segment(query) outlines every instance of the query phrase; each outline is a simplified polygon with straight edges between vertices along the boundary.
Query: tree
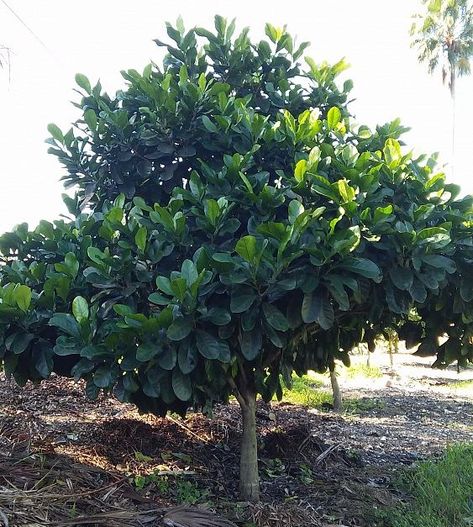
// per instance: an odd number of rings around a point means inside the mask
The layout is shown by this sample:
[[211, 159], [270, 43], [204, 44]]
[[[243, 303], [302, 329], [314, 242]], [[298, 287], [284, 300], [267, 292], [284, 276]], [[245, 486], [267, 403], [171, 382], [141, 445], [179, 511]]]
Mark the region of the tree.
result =
[[[434, 171], [435, 160], [404, 154], [398, 139], [403, 130], [398, 120], [371, 131], [353, 124], [346, 106], [350, 81], [339, 90], [335, 80], [346, 64], [318, 64], [306, 57], [307, 69], [299, 62], [307, 43], [298, 46], [285, 30], [266, 25], [267, 39], [255, 44], [249, 40], [247, 28], [234, 39], [235, 23], [216, 16], [216, 33], [198, 27], [186, 32], [181, 22], [166, 29], [173, 44], [156, 43], [168, 49], [162, 68], [151, 63], [142, 73], [132, 70], [123, 73], [128, 86], [110, 97], [80, 73], [76, 78], [81, 94], [81, 118], [64, 134], [56, 125], [49, 125], [51, 150], [66, 168], [65, 185], [75, 190], [74, 197], [63, 195], [72, 218], [42, 223], [32, 232], [25, 223], [0, 238], [4, 264], [0, 272], [0, 354], [5, 370], [20, 384], [45, 379], [54, 371], [86, 380], [86, 393], [94, 399], [102, 389], [144, 411], [162, 415], [170, 410], [184, 415], [189, 408], [206, 411], [235, 395], [242, 409], [241, 497], [256, 501], [259, 494], [255, 408], [257, 395], [267, 401], [282, 396], [282, 384], [290, 387], [293, 373], [333, 370], [337, 360], [349, 364], [349, 350], [363, 341], [371, 347], [377, 335], [393, 328], [404, 338], [420, 343], [419, 353], [437, 355], [436, 365], [443, 366], [457, 360], [461, 366], [472, 360], [473, 282], [469, 268], [473, 256], [472, 197], [457, 198], [459, 188]], [[435, 339], [447, 335], [440, 347]]]
[[470, 74], [471, 70], [470, 60], [473, 55], [473, 7], [470, 0], [422, 0], [426, 8], [424, 13], [415, 15], [416, 20], [411, 27], [412, 46], [419, 48], [418, 60], [427, 63], [429, 73], [434, 73], [440, 66], [444, 85], [447, 81], [452, 101], [452, 114], [453, 118], [452, 131], [452, 154], [454, 158], [455, 144], [455, 89], [457, 77]]

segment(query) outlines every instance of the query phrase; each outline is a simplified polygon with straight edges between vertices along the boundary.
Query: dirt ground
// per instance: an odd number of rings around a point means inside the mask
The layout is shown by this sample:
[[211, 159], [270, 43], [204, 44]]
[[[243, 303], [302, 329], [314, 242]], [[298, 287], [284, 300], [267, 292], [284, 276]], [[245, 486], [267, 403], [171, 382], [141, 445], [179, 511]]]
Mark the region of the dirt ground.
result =
[[[340, 376], [344, 397], [356, 402], [349, 412], [339, 414], [282, 403], [258, 406], [263, 503], [253, 507], [237, 501], [239, 418], [236, 404], [216, 409], [213, 419], [191, 414], [185, 421], [173, 416], [165, 419], [140, 415], [131, 407], [104, 396], [95, 402], [85, 399], [81, 384], [56, 377], [38, 387], [18, 388], [4, 377], [0, 377], [0, 525], [37, 527], [46, 525], [161, 526], [162, 510], [182, 502], [211, 508], [241, 524], [264, 526], [303, 525], [326, 526], [375, 526], [375, 510], [388, 507], [405, 498], [392, 485], [401, 469], [441, 452], [448, 444], [473, 440], [473, 390], [471, 384], [457, 382], [473, 380], [473, 368], [458, 374], [455, 369], [431, 370], [428, 360], [401, 353], [394, 356], [395, 368], [391, 369], [388, 357], [382, 354], [371, 356], [371, 364], [381, 367], [384, 376], [377, 378]], [[354, 362], [366, 362], [366, 357], [356, 356]]]

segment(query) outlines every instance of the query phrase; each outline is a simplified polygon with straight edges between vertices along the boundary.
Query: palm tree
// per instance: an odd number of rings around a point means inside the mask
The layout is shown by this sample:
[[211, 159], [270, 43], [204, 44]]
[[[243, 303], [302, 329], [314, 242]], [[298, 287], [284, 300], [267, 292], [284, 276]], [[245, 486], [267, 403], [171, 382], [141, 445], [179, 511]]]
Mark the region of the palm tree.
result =
[[457, 77], [470, 74], [471, 70], [470, 60], [473, 55], [473, 7], [470, 0], [422, 0], [426, 8], [423, 14], [414, 15], [415, 20], [411, 29], [412, 42], [411, 46], [417, 48], [419, 52], [418, 58], [420, 62], [426, 63], [430, 74], [440, 68], [444, 85], [447, 81], [452, 101], [452, 166], [454, 157], [455, 143], [455, 90]]
[[0, 68], [2, 69], [7, 68], [9, 80], [10, 80], [10, 64], [11, 52], [10, 48], [7, 47], [0, 43]]

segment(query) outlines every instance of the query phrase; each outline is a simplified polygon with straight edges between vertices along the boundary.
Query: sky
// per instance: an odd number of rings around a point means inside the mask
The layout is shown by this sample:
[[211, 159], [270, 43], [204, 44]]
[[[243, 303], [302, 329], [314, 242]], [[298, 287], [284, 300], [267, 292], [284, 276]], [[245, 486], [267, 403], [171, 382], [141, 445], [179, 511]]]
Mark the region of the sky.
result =
[[420, 0], [294, 0], [287, 2], [244, 0], [175, 0], [166, 2], [155, 0], [82, 0], [78, 3], [59, 0], [5, 0], [32, 30], [37, 39], [20, 23], [0, 0], [0, 44], [12, 49], [10, 80], [6, 67], [0, 73], [0, 232], [10, 229], [16, 224], [27, 221], [33, 229], [40, 219], [55, 220], [65, 211], [61, 198], [62, 186], [58, 179], [65, 173], [55, 157], [47, 154], [47, 124], [53, 122], [67, 130], [79, 114], [70, 101], [77, 101], [74, 78], [77, 71], [86, 74], [94, 85], [99, 78], [107, 92], [112, 93], [125, 85], [119, 71], [131, 68], [140, 70], [152, 60], [160, 62], [161, 53], [153, 42], [154, 38], [166, 39], [165, 21], [175, 21], [180, 14], [186, 26], [212, 26], [214, 14], [237, 19], [237, 28], [250, 27], [253, 38], [262, 38], [266, 21], [278, 26], [287, 25], [288, 29], [300, 42], [308, 40], [313, 44], [305, 53], [316, 60], [334, 62], [343, 57], [352, 65], [344, 76], [354, 81], [352, 110], [358, 122], [373, 126], [398, 118], [412, 130], [404, 137], [408, 147], [418, 153], [439, 152], [451, 181], [461, 185], [464, 193], [473, 193], [473, 182], [469, 160], [473, 147], [473, 102], [473, 76], [460, 79], [457, 86], [457, 115], [455, 160], [452, 172], [451, 121], [451, 103], [447, 88], [442, 85], [440, 74], [428, 75], [425, 65], [418, 64], [415, 50], [410, 48], [408, 34], [413, 14], [421, 5]]

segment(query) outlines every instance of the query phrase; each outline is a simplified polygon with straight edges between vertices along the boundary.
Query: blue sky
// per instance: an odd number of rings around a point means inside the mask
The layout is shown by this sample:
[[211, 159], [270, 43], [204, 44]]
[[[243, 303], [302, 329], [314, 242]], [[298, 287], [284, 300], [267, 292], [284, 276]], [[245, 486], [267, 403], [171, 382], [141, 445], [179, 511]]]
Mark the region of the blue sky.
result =
[[[413, 130], [405, 137], [409, 149], [428, 153], [439, 151], [443, 162], [451, 164], [451, 104], [447, 89], [442, 86], [440, 74], [429, 76], [424, 65], [418, 65], [415, 51], [410, 49], [408, 32], [412, 14], [420, 7], [420, 0], [359, 0], [294, 0], [289, 3], [213, 0], [160, 2], [156, 0], [83, 0], [74, 3], [61, 0], [9, 0], [11, 6], [43, 41], [45, 48], [0, 4], [0, 43], [12, 48], [11, 81], [5, 69], [0, 71], [0, 232], [9, 229], [15, 224], [27, 220], [32, 228], [41, 218], [54, 219], [63, 211], [59, 179], [63, 172], [56, 159], [46, 153], [47, 123], [53, 122], [66, 129], [77, 115], [70, 101], [78, 97], [73, 91], [75, 72], [85, 73], [93, 82], [99, 78], [109, 93], [123, 86], [119, 70], [144, 67], [150, 60], [159, 61], [161, 54], [151, 39], [165, 36], [164, 22], [182, 16], [187, 27], [195, 25], [210, 26], [216, 13], [232, 18], [236, 16], [239, 27], [249, 26], [256, 39], [263, 34], [265, 22], [284, 26], [301, 41], [308, 40], [313, 44], [306, 52], [316, 60], [335, 61], [343, 57], [352, 65], [346, 76], [354, 80], [352, 111], [358, 121], [373, 126], [398, 117]], [[449, 179], [460, 184], [465, 192], [473, 192], [473, 184], [469, 159], [473, 144], [473, 105], [471, 101], [473, 77], [459, 80], [457, 90], [457, 137], [454, 174]]]

